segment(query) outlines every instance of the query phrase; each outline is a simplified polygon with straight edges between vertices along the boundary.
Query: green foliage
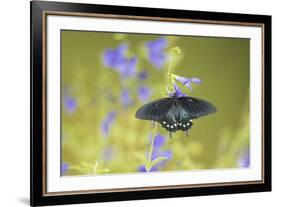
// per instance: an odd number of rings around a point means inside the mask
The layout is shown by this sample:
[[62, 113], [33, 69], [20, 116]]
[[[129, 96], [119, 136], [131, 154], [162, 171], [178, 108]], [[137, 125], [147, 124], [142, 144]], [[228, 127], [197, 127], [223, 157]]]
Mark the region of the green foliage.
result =
[[111, 171], [107, 168], [103, 168], [101, 169], [97, 167], [99, 167], [99, 163], [97, 161], [95, 164], [91, 164], [81, 160], [80, 165], [74, 165], [70, 166], [70, 170], [71, 170], [80, 174], [87, 175], [92, 175], [102, 173], [108, 173]]

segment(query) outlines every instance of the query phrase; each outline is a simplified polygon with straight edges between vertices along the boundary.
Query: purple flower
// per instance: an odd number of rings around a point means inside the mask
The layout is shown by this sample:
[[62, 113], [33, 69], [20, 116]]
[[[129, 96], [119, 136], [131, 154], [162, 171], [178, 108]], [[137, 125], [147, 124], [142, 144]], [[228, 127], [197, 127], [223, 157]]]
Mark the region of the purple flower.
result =
[[156, 164], [155, 167], [160, 168], [165, 166], [167, 162], [167, 161], [172, 159], [172, 151], [170, 150], [160, 151], [162, 150], [155, 150], [152, 154], [152, 160], [153, 160], [159, 157], [166, 157], [167, 159], [168, 160], [164, 160]]
[[123, 79], [134, 76], [136, 73], [136, 69], [137, 59], [136, 57], [128, 58], [125, 55], [126, 52], [128, 47], [126, 46], [128, 45], [121, 45], [114, 49], [110, 48], [111, 49], [106, 49], [103, 56], [103, 62], [105, 66], [111, 68], [115, 70], [120, 74]]
[[102, 121], [101, 126], [101, 130], [102, 134], [106, 137], [107, 136], [112, 125], [116, 117], [116, 112], [114, 111], [110, 111], [112, 112], [109, 112], [104, 120]]
[[69, 168], [69, 165], [68, 164], [64, 162], [63, 164], [62, 162], [61, 169], [61, 174], [64, 175], [66, 174]]
[[118, 66], [117, 65], [117, 70], [118, 70], [122, 78], [125, 79], [131, 77], [132, 77], [136, 74], [136, 70], [137, 58], [135, 57], [133, 57], [129, 59], [124, 59], [122, 63]]
[[[159, 149], [160, 147], [164, 145], [165, 141], [165, 137], [160, 134], [157, 134], [154, 138], [153, 148], [155, 149]], [[151, 135], [150, 137], [150, 143], [151, 141]]]
[[158, 157], [166, 157], [168, 160], [172, 158], [172, 151], [170, 150], [160, 151], [162, 150], [154, 150], [154, 152], [152, 154], [152, 160], [156, 159]]
[[121, 45], [114, 49], [113, 48], [107, 49], [106, 49], [103, 56], [103, 62], [106, 67], [115, 68], [116, 68], [123, 64], [125, 58], [125, 54], [127, 50], [127, 45]]
[[163, 66], [166, 60], [165, 48], [167, 47], [167, 42], [166, 38], [160, 38], [153, 41], [151, 41], [146, 44], [148, 51], [148, 58], [151, 63], [158, 69], [161, 69]]
[[167, 151], [161, 152], [161, 156], [163, 156], [169, 159], [169, 160], [172, 159], [172, 151], [170, 150], [165, 150]]
[[140, 86], [138, 89], [138, 97], [141, 102], [145, 102], [146, 101], [150, 98], [151, 94], [151, 89], [145, 86]]
[[158, 171], [158, 167], [155, 166], [151, 167], [149, 171], [147, 171], [144, 165], [142, 165], [138, 167], [138, 171], [141, 172], [153, 172]]
[[123, 107], [130, 107], [128, 106], [132, 105], [133, 102], [128, 89], [125, 89], [121, 91], [120, 100], [121, 103]]
[[[151, 158], [152, 161], [159, 157], [166, 157], [169, 161], [172, 157], [172, 152], [173, 151], [169, 150], [162, 151], [161, 147], [165, 144], [165, 137], [160, 134], [158, 134], [154, 137], [153, 150]], [[155, 166], [158, 167], [163, 167], [165, 164], [167, 160], [165, 160], [160, 162]]]
[[75, 98], [71, 96], [68, 96], [68, 95], [64, 97], [64, 107], [67, 114], [73, 114], [76, 110], [77, 106], [77, 102]]
[[[155, 165], [151, 167], [150, 171], [148, 172], [157, 171], [161, 168], [164, 167], [167, 162], [167, 160], [169, 160], [172, 158], [172, 151], [170, 150], [166, 150], [164, 151], [161, 149], [162, 147], [165, 143], [165, 137], [160, 134], [157, 134], [154, 138], [153, 149], [151, 157], [151, 162], [159, 157], [165, 157], [168, 159], [161, 161]], [[138, 169], [139, 172], [147, 172], [144, 165], [140, 165]], [[151, 136], [149, 136], [150, 138], [150, 143], [151, 141]]]
[[176, 83], [173, 84], [174, 90], [174, 92], [169, 94], [170, 97], [186, 97], [187, 95], [183, 93], [182, 92], [180, 88], [178, 87]]
[[237, 162], [238, 166], [242, 168], [246, 168], [250, 166], [250, 157], [249, 150], [245, 150], [247, 151], [242, 152], [239, 157]]
[[143, 71], [139, 72], [137, 76], [139, 80], [146, 80], [148, 76], [148, 73], [146, 71]]
[[165, 165], [167, 161], [168, 160], [173, 159], [172, 158], [172, 152], [171, 150], [167, 150], [163, 151], [160, 149], [155, 149], [152, 154], [151, 160], [153, 161], [154, 160], [159, 157], [166, 157], [167, 159], [167, 160], [164, 160], [160, 162], [156, 165], [154, 166], [158, 167], [162, 167], [165, 166]]
[[202, 82], [199, 78], [193, 77], [195, 78], [186, 78], [181, 76], [175, 75], [172, 76], [176, 79], [176, 80], [180, 82], [184, 85], [186, 86], [192, 91], [191, 83], [201, 84]]
[[102, 155], [103, 159], [103, 160], [108, 161], [112, 159], [113, 157], [113, 153], [114, 155], [113, 151], [113, 147], [111, 146], [109, 146], [105, 148]]

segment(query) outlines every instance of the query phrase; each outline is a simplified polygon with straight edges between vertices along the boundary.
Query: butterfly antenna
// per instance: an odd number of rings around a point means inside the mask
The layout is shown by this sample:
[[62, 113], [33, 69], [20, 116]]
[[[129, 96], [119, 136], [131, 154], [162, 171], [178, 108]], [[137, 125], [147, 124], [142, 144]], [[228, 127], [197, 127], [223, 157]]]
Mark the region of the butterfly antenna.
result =
[[172, 137], [172, 132], [170, 130], [170, 140]]
[[189, 135], [188, 130], [186, 130], [186, 135], [188, 138]]

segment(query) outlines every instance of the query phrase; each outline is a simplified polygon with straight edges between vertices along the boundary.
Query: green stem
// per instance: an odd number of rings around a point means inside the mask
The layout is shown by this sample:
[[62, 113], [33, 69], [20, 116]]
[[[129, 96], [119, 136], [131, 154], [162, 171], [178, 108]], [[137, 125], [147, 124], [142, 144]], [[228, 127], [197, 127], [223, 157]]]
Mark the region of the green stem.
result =
[[99, 162], [98, 164], [97, 160], [93, 168], [93, 174], [96, 174]]
[[173, 79], [171, 75], [172, 73], [171, 74], [172, 70], [172, 55], [173, 49], [170, 50], [169, 61], [168, 69], [167, 78], [167, 82], [166, 80], [168, 90], [171, 90], [173, 87]]
[[152, 166], [151, 165], [152, 161], [151, 158], [152, 160], [152, 155], [154, 146], [154, 142], [157, 129], [157, 123], [155, 122], [154, 130], [153, 130], [151, 139], [150, 148], [148, 156], [146, 165], [145, 167], [147, 172], [149, 172]]
[[172, 60], [172, 49], [170, 52], [169, 61], [168, 72], [168, 76], [169, 76], [171, 72]]

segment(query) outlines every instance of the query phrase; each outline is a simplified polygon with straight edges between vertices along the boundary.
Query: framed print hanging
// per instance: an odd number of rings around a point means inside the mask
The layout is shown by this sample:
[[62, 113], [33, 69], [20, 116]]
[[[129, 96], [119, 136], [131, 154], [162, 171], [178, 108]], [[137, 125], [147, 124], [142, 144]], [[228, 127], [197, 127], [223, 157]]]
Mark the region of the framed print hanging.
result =
[[271, 16], [240, 14], [102, 5], [32, 1], [31, 6], [31, 205], [49, 205], [190, 196], [267, 191], [271, 191]]

